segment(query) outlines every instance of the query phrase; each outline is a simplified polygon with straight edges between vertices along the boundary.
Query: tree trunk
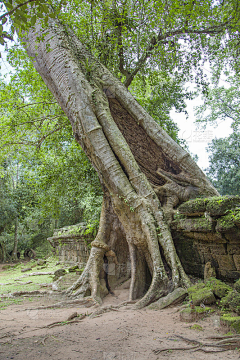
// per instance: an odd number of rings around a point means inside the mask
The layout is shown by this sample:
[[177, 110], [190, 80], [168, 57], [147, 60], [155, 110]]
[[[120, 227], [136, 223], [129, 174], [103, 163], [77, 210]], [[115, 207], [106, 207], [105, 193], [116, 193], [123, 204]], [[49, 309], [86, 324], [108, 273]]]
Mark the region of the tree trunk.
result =
[[[97, 172], [104, 190], [103, 203], [98, 234], [92, 244], [91, 252], [86, 268], [77, 282], [67, 292], [74, 296], [90, 296], [100, 303], [102, 297], [109, 292], [109, 276], [103, 275], [103, 269], [109, 268], [109, 263], [115, 263], [118, 273], [118, 279], [131, 275], [129, 300], [144, 296], [136, 303], [139, 308], [155, 300], [172, 289], [181, 285], [187, 287], [189, 283], [175, 250], [168, 224], [177, 205], [193, 197], [218, 195], [203, 173], [192, 159], [189, 154], [171, 139], [144, 110], [132, 96], [120, 81], [115, 78], [110, 72], [89, 53], [72, 31], [63, 26], [59, 21], [53, 20], [46, 31], [42, 31], [39, 24], [34, 31], [30, 31], [25, 41], [28, 54], [34, 59], [34, 65], [70, 120], [75, 138], [86, 153]], [[44, 32], [44, 39], [40, 42], [36, 39]], [[170, 268], [171, 279], [167, 276], [166, 267]], [[124, 270], [120, 271], [121, 263]]]
[[18, 239], [18, 218], [16, 218], [15, 221], [14, 239], [14, 245], [12, 255], [12, 259], [13, 261], [17, 261], [18, 259], [17, 255]]

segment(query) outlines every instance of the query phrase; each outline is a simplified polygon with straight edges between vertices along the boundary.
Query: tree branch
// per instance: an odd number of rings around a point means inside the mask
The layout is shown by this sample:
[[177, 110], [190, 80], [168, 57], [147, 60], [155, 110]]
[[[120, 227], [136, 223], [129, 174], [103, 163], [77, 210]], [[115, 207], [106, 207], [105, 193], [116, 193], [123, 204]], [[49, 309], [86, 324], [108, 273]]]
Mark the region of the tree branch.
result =
[[19, 8], [29, 3], [36, 1], [37, 0], [29, 0], [25, 2], [18, 5], [11, 10], [12, 11], [7, 12], [0, 16], [0, 20], [6, 17], [11, 15], [12, 14]]
[[126, 78], [124, 85], [128, 88], [135, 76], [141, 68], [145, 63], [148, 58], [150, 57], [151, 53], [158, 44], [162, 41], [177, 35], [182, 35], [189, 34], [187, 35], [196, 34], [206, 34], [210, 35], [213, 34], [217, 34], [223, 31], [225, 26], [229, 23], [231, 19], [217, 26], [212, 26], [205, 29], [199, 30], [195, 30], [191, 29], [187, 30], [185, 27], [181, 29], [174, 31], [166, 32], [163, 36], [161, 28], [156, 39], [155, 35], [150, 41], [150, 43], [145, 52], [136, 64], [135, 68]]

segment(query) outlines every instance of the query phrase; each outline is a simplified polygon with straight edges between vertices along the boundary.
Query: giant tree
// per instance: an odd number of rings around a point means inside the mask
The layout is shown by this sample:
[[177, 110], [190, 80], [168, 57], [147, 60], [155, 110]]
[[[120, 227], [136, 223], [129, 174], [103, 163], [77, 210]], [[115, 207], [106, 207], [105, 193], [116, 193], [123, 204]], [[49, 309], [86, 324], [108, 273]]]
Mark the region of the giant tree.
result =
[[[198, 196], [212, 196], [218, 193], [187, 152], [171, 139], [167, 134], [138, 103], [127, 89], [135, 77], [144, 67], [150, 59], [163, 58], [161, 63], [164, 68], [170, 67], [173, 72], [182, 60], [188, 68], [191, 58], [190, 49], [195, 56], [193, 63], [198, 61], [199, 46], [193, 52], [193, 44], [206, 43], [211, 35], [219, 36], [224, 33], [230, 22], [228, 12], [235, 9], [228, 5], [205, 2], [199, 6], [193, 1], [186, 3], [158, 1], [148, 2], [105, 2], [101, 24], [107, 23], [109, 19], [104, 12], [107, 7], [111, 10], [112, 28], [108, 34], [106, 28], [102, 29], [103, 40], [109, 37], [115, 39], [107, 44], [111, 47], [116, 43], [118, 57], [111, 61], [104, 52], [94, 53], [94, 44], [93, 21], [89, 26], [92, 33], [92, 52], [83, 44], [84, 36], [80, 39], [73, 30], [75, 25], [71, 28], [64, 24], [64, 12], [62, 19], [51, 19], [45, 28], [40, 21], [25, 33], [25, 47], [36, 68], [53, 94], [70, 121], [76, 141], [81, 145], [97, 172], [104, 192], [102, 209], [98, 233], [92, 244], [90, 257], [84, 271], [79, 279], [68, 291], [70, 295], [82, 297], [89, 295], [97, 302], [109, 291], [108, 286], [101, 274], [104, 260], [114, 258], [116, 263], [124, 262], [129, 255], [131, 263], [131, 281], [129, 299], [141, 298], [137, 303], [138, 307], [144, 306], [179, 285], [187, 286], [189, 282], [176, 253], [169, 228], [173, 209], [183, 202]], [[130, 40], [124, 33], [124, 29], [134, 29], [137, 9], [136, 4], [145, 4], [144, 9], [151, 9], [145, 14], [143, 10], [132, 39], [138, 31], [140, 41]], [[121, 82], [106, 66], [116, 74], [118, 68], [123, 77]], [[135, 5], [135, 18], [126, 19]], [[146, 22], [151, 27], [142, 35], [142, 27]], [[168, 265], [170, 272], [170, 279], [165, 269]], [[79, 5], [80, 15], [83, 7], [80, 1]], [[190, 43], [187, 54], [186, 42]], [[124, 43], [126, 37], [128, 46]]]

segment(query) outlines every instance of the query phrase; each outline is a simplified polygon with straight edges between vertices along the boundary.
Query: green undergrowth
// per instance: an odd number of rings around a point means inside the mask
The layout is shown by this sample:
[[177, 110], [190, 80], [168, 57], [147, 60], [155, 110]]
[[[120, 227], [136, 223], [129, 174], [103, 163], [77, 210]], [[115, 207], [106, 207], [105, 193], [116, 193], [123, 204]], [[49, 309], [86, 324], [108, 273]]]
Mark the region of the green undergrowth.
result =
[[[37, 265], [37, 260], [32, 260], [26, 263], [19, 263], [12, 266], [8, 269], [0, 271], [0, 295], [12, 293], [18, 291], [32, 291], [41, 289], [41, 284], [45, 284], [53, 282], [53, 275], [44, 275], [30, 276], [28, 275], [34, 272], [53, 272], [62, 267], [64, 265], [56, 265], [57, 259], [53, 257], [47, 259], [46, 266], [42, 267]], [[32, 270], [25, 272], [20, 271], [25, 268], [30, 268], [31, 266]], [[27, 284], [23, 284], [30, 281], [33, 283]], [[11, 285], [3, 285], [9, 283]]]

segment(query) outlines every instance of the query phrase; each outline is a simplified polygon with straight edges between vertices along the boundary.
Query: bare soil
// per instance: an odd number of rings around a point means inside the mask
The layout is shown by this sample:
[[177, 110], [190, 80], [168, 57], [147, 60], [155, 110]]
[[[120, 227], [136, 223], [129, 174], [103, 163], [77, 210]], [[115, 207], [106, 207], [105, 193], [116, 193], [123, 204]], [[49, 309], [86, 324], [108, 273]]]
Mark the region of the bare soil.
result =
[[[205, 353], [201, 351], [187, 350], [174, 350], [174, 348], [191, 347], [191, 344], [178, 337], [179, 336], [194, 340], [211, 342], [210, 337], [223, 334], [219, 321], [219, 316], [215, 314], [197, 322], [203, 330], [191, 329], [193, 324], [180, 322], [179, 312], [180, 306], [171, 307], [160, 311], [155, 311], [147, 309], [133, 310], [130, 305], [104, 313], [96, 317], [90, 318], [89, 314], [96, 309], [76, 306], [67, 308], [55, 309], [35, 309], [41, 305], [50, 305], [56, 302], [56, 296], [29, 299], [25, 298], [21, 304], [10, 306], [0, 312], [0, 360], [10, 359], [21, 360], [25, 359], [44, 360], [48, 359], [61, 360], [73, 360], [77, 359], [86, 360], [146, 360], [169, 359], [188, 360], [192, 359], [199, 360], [240, 359], [240, 354], [238, 350], [230, 350], [218, 353]], [[129, 291], [122, 286], [113, 295], [109, 295], [104, 299], [103, 306], [116, 305], [127, 299]], [[83, 320], [70, 324], [64, 323], [73, 312], [87, 315]], [[62, 322], [62, 326], [55, 326], [51, 328], [45, 327], [55, 322]], [[158, 354], [154, 353], [154, 350], [166, 348], [169, 350]]]

